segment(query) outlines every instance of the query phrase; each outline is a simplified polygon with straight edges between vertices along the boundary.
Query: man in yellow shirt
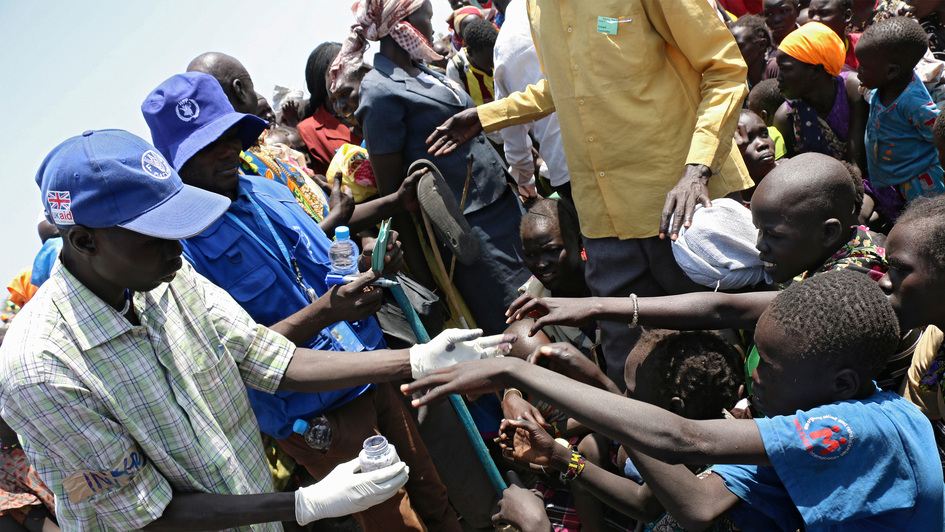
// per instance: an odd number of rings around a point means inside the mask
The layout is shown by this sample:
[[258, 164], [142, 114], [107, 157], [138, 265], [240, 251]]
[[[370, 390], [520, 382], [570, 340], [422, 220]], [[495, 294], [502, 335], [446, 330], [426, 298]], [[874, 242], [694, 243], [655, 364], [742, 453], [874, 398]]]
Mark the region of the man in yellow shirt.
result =
[[[660, 295], [700, 289], [675, 264], [667, 236], [674, 240], [681, 226], [689, 223], [695, 205], [750, 187], [752, 183], [732, 139], [745, 94], [746, 66], [731, 35], [705, 0], [526, 0], [533, 37], [547, 78], [524, 91], [458, 114], [438, 128], [428, 139], [431, 153], [447, 153], [483, 129], [488, 132], [538, 119], [556, 110], [588, 260], [586, 274], [589, 287], [596, 296]], [[639, 334], [623, 325], [601, 322], [609, 376], [622, 383], [623, 361]]]

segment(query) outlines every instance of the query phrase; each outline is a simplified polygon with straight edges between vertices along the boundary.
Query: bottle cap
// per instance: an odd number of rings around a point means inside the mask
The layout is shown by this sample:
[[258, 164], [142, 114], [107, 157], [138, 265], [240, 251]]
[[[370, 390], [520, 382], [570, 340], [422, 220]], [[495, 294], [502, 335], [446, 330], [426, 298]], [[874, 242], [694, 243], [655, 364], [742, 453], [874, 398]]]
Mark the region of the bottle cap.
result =
[[300, 434], [304, 434], [308, 427], [308, 422], [302, 419], [297, 419], [293, 424], [293, 432]]
[[335, 228], [335, 237], [336, 241], [341, 240], [348, 239], [350, 236], [350, 229], [346, 226], [339, 226]]

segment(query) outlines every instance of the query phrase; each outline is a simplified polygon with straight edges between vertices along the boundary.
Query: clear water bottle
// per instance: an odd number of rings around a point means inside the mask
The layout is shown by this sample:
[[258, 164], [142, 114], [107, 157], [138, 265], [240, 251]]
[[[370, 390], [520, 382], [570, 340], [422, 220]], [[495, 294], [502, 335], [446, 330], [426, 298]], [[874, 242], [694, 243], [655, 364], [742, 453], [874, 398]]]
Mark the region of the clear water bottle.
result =
[[319, 415], [309, 421], [302, 419], [297, 419], [293, 425], [293, 431], [301, 435], [308, 445], [314, 449], [321, 451], [327, 451], [330, 446], [332, 438], [332, 431], [328, 419], [323, 415]]
[[335, 241], [329, 246], [329, 256], [332, 267], [332, 273], [344, 275], [354, 274], [358, 273], [358, 259], [359, 251], [357, 245], [350, 238], [350, 229], [346, 226], [338, 226], [335, 230]]
[[359, 460], [362, 472], [366, 472], [375, 470], [392, 465], [400, 461], [400, 459], [393, 444], [390, 444], [384, 436], [380, 435], [376, 435], [368, 438], [364, 441], [362, 450], [359, 455]]

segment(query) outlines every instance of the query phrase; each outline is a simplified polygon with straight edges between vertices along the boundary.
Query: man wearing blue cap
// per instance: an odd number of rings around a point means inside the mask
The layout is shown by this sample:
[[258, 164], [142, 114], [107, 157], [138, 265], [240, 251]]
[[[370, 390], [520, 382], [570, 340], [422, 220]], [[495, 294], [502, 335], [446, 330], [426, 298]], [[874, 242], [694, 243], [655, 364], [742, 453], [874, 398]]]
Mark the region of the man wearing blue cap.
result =
[[[168, 161], [145, 141], [121, 130], [90, 131], [63, 142], [46, 157], [37, 175], [46, 215], [59, 229], [65, 244], [51, 275], [11, 327], [0, 350], [0, 414], [18, 434], [30, 461], [56, 496], [58, 521], [64, 530], [205, 529], [280, 530], [279, 521], [295, 518], [300, 523], [356, 512], [387, 499], [408, 481], [405, 463], [362, 474], [355, 460], [339, 466], [323, 481], [292, 493], [273, 493], [270, 475], [243, 384], [270, 394], [278, 390], [316, 391], [366, 383], [394, 373], [402, 377], [436, 366], [435, 352], [469, 352], [467, 344], [435, 340], [420, 350], [378, 351], [348, 356], [296, 348], [288, 339], [254, 322], [225, 292], [207, 282], [182, 261], [180, 239], [199, 233], [220, 216], [230, 203], [225, 197], [185, 185]], [[471, 357], [482, 357], [482, 351], [471, 347]]]
[[[142, 103], [142, 111], [152, 133], [152, 140], [188, 184], [224, 195], [233, 200], [224, 216], [184, 243], [184, 253], [197, 271], [228, 292], [257, 322], [273, 327], [295, 343], [314, 349], [345, 351], [384, 349], [383, 333], [373, 315], [380, 306], [381, 291], [368, 285], [377, 275], [367, 271], [357, 282], [329, 289], [324, 278], [331, 270], [328, 252], [330, 242], [318, 225], [298, 206], [287, 187], [262, 177], [241, 175], [239, 152], [251, 145], [267, 123], [255, 116], [235, 111], [216, 78], [202, 72], [189, 72], [171, 77], [156, 88]], [[388, 374], [373, 384], [317, 393], [279, 392], [273, 395], [249, 389], [249, 399], [263, 432], [278, 439], [280, 447], [320, 480], [338, 464], [356, 457], [365, 438], [380, 432], [392, 442], [413, 473], [404, 493], [354, 516], [366, 532], [402, 530], [460, 530], [458, 520], [406, 405], [388, 381], [397, 376]], [[310, 419], [330, 427], [330, 442], [314, 449], [292, 429], [297, 422], [306, 427]]]

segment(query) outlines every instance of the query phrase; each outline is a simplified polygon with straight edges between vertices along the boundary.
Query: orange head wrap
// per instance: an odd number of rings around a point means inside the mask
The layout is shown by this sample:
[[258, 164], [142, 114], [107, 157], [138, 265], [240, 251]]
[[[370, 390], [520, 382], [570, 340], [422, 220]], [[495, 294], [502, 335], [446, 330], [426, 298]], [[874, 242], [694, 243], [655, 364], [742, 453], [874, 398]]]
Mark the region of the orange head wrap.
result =
[[844, 64], [846, 55], [843, 42], [835, 32], [820, 22], [809, 22], [789, 33], [782, 41], [779, 50], [802, 62], [814, 65], [823, 65], [826, 71], [833, 76], [838, 76]]

